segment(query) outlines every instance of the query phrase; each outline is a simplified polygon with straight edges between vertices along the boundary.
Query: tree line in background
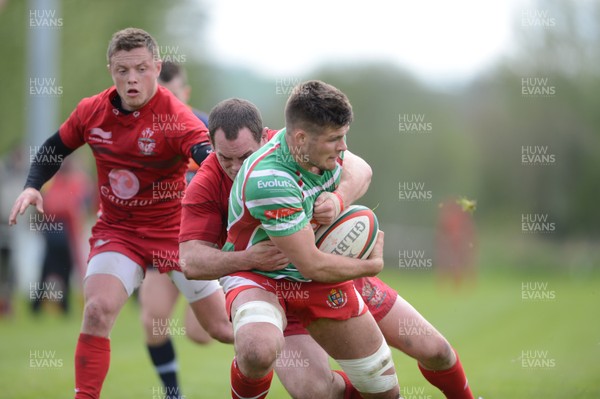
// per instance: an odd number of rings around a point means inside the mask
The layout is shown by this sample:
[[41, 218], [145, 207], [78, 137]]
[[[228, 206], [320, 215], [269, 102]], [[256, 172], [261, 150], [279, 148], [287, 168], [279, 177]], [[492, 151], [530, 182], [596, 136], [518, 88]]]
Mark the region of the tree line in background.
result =
[[[241, 68], [222, 68], [198, 57], [202, 52], [201, 32], [194, 30], [207, 18], [200, 5], [186, 1], [175, 9], [167, 1], [81, 2], [65, 0], [61, 12], [65, 22], [62, 28], [61, 81], [63, 88], [60, 120], [64, 120], [80, 99], [98, 92], [111, 84], [105, 58], [106, 47], [112, 32], [127, 26], [137, 26], [152, 32], [171, 58], [183, 56], [193, 90], [192, 105], [207, 111], [218, 101], [233, 96], [246, 98], [258, 104], [268, 127], [283, 127], [283, 107], [294, 79], [319, 78], [340, 87], [352, 101], [356, 116], [348, 140], [351, 149], [373, 165], [375, 176], [364, 203], [376, 207], [379, 217], [389, 223], [435, 226], [438, 203], [449, 197], [465, 196], [478, 200], [477, 218], [485, 220], [489, 229], [508, 229], [518, 234], [523, 214], [544, 215], [557, 226], [550, 238], [597, 237], [600, 220], [597, 204], [600, 193], [600, 112], [600, 87], [597, 64], [600, 59], [600, 4], [595, 2], [539, 1], [533, 8], [552, 26], [533, 26], [516, 15], [514, 30], [515, 51], [498, 61], [495, 66], [467, 84], [441, 88], [431, 87], [394, 66], [381, 64], [327, 66], [301, 77], [261, 78]], [[1, 51], [5, 60], [0, 66], [4, 85], [0, 98], [0, 156], [5, 154], [24, 139], [27, 87], [24, 46], [28, 29], [27, 2], [9, 1], [0, 14]], [[402, 198], [403, 189], [417, 191], [416, 198]], [[54, 133], [59, 126], [48, 126], [47, 135]]]

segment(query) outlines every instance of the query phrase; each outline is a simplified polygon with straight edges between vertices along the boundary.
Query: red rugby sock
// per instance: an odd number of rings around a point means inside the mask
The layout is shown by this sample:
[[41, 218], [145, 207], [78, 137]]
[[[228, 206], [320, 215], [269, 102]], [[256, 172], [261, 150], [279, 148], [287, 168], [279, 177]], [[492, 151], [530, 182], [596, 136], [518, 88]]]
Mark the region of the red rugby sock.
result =
[[470, 388], [465, 374], [457, 353], [454, 349], [457, 360], [455, 364], [450, 368], [446, 370], [439, 370], [437, 371], [424, 369], [419, 363], [419, 368], [424, 377], [433, 385], [435, 386], [443, 392], [447, 399], [473, 399], [473, 395]]
[[110, 358], [110, 339], [81, 333], [78, 340], [75, 353], [75, 399], [99, 399], [101, 389], [109, 368]]
[[344, 371], [340, 370], [332, 370], [336, 373], [340, 375], [343, 379], [345, 384], [345, 388], [344, 395], [343, 399], [362, 399], [362, 397], [359, 392], [352, 384], [350, 380]]
[[244, 399], [248, 398], [257, 399], [265, 399], [269, 391], [274, 372], [272, 370], [264, 377], [257, 379], [251, 379], [242, 374], [237, 365], [236, 359], [234, 358], [231, 368], [231, 393], [233, 399]]

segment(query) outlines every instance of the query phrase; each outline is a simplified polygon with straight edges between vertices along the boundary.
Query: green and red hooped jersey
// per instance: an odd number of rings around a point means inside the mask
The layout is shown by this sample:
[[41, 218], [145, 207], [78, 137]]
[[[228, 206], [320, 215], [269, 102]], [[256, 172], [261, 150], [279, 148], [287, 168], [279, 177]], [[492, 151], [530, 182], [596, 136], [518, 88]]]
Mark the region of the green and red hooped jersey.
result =
[[[332, 192], [339, 185], [342, 169], [342, 154], [333, 170], [326, 170], [320, 175], [307, 171], [296, 162], [297, 157], [302, 155], [291, 151], [285, 139], [285, 129], [283, 129], [267, 143], [245, 161], [234, 182], [229, 200], [228, 229], [228, 238], [223, 250], [228, 251], [243, 250], [266, 240], [271, 236], [288, 236], [310, 225], [315, 200], [324, 191]], [[274, 272], [253, 271], [275, 279], [286, 279], [305, 282], [310, 281], [303, 276], [292, 263], [285, 268]]]

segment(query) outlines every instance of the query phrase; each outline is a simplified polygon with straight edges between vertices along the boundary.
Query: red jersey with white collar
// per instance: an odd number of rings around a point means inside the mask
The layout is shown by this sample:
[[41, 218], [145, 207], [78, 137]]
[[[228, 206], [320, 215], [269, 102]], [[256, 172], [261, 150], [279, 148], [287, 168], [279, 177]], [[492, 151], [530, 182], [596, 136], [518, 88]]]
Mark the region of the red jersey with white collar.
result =
[[182, 213], [179, 237], [179, 243], [194, 240], [200, 240], [215, 244], [220, 248], [224, 245], [227, 237], [226, 228], [227, 224], [228, 200], [233, 182], [220, 165], [214, 151], [202, 162], [201, 166], [190, 182], [182, 202]]
[[185, 190], [184, 174], [188, 160], [191, 156], [191, 147], [199, 143], [208, 142], [207, 128], [189, 109], [166, 89], [158, 85], [157, 91], [148, 103], [135, 112], [124, 113], [113, 105], [113, 100], [118, 94], [114, 86], [92, 97], [83, 99], [59, 130], [60, 137], [68, 148], [75, 149], [87, 143], [95, 156], [102, 212], [101, 221], [119, 229], [132, 231], [142, 237], [153, 237], [177, 234], [179, 226], [181, 210], [180, 202]]

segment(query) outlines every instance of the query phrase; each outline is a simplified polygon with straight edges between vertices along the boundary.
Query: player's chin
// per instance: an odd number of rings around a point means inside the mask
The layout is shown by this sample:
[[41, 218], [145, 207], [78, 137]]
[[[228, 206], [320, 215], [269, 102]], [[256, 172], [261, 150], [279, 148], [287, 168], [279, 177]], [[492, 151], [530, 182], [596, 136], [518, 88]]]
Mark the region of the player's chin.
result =
[[129, 109], [134, 111], [139, 109], [146, 102], [142, 99], [140, 98], [136, 98], [134, 99], [127, 99], [125, 102]]
[[235, 178], [237, 174], [237, 172], [233, 173], [235, 172], [227, 171], [226, 173], [231, 180], [235, 180]]
[[328, 171], [334, 170], [337, 164], [337, 157], [330, 157], [329, 159], [328, 157], [324, 164], [324, 167], [322, 167], [319, 169], [326, 170], [330, 170]]

